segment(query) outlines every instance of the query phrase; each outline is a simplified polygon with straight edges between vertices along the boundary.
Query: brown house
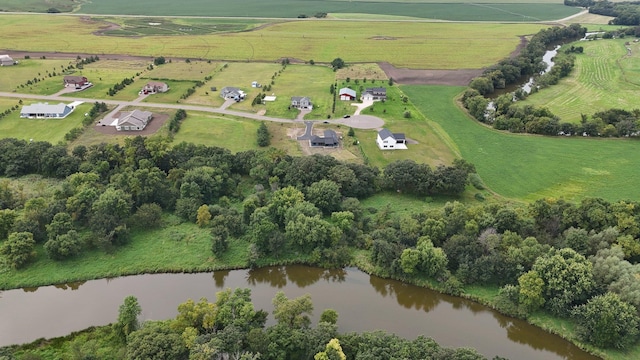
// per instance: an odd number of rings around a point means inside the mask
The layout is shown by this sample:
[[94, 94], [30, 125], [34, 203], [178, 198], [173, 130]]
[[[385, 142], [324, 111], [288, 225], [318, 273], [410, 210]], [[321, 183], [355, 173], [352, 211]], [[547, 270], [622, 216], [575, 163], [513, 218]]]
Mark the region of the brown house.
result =
[[142, 90], [142, 93], [147, 94], [152, 94], [160, 92], [165, 92], [169, 90], [169, 88], [167, 84], [163, 82], [161, 82], [151, 81], [144, 86]]
[[80, 76], [74, 76], [68, 75], [70, 76], [64, 76], [63, 81], [65, 87], [71, 86], [78, 87], [76, 88], [82, 87], [88, 84], [88, 80], [86, 77]]

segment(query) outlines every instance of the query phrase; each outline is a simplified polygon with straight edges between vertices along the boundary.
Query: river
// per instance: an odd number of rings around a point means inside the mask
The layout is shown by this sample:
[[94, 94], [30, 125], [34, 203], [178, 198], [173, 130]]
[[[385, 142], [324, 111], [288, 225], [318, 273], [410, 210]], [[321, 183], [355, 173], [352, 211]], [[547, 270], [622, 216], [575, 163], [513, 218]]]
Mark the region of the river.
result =
[[302, 266], [282, 267], [270, 267], [253, 270], [218, 271], [213, 273], [181, 274], [151, 274], [89, 281], [80, 283], [11, 290], [0, 292], [0, 346], [60, 336], [95, 325], [104, 325], [116, 321], [119, 306], [127, 295], [136, 295], [142, 308], [141, 320], [156, 320], [176, 317], [178, 305], [190, 298], [196, 300], [205, 297], [214, 303], [216, 292], [226, 288], [246, 287], [252, 289], [252, 298], [256, 309], [272, 310], [271, 300], [278, 291], [284, 291], [290, 299], [309, 293], [314, 303], [314, 325], [325, 308], [332, 308], [339, 312], [339, 331], [371, 331], [379, 329], [412, 339], [422, 334], [447, 347], [473, 347], [489, 358], [498, 355], [512, 359], [596, 359], [559, 337], [550, 334], [523, 321], [506, 317], [486, 307], [464, 299], [448, 296], [426, 289], [369, 275], [357, 269], [328, 270]]

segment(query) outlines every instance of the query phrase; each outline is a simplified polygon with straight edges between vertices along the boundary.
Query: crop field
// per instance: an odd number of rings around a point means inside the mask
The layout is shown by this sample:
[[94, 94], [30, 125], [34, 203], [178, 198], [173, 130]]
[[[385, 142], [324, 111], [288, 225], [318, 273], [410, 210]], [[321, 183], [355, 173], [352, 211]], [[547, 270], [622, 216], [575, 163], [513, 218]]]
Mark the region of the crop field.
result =
[[0, 11], [5, 12], [46, 12], [48, 9], [53, 8], [60, 10], [62, 12], [70, 12], [79, 4], [74, 1], [64, 0], [22, 0], [18, 1], [12, 0], [0, 0]]
[[[590, 115], [598, 111], [613, 108], [620, 108], [628, 110], [640, 108], [638, 101], [638, 93], [640, 89], [640, 43], [631, 42], [625, 46], [625, 39], [617, 40], [600, 40], [576, 43], [575, 45], [584, 47], [584, 54], [576, 56], [576, 64], [570, 76], [562, 80], [558, 84], [542, 90], [530, 96], [523, 104], [530, 104], [547, 107], [564, 121], [571, 122], [580, 122], [581, 114]], [[626, 47], [632, 49], [629, 54]]]
[[640, 188], [635, 180], [640, 176], [640, 142], [622, 139], [593, 139], [548, 137], [503, 133], [484, 126], [467, 117], [454, 103], [454, 99], [465, 88], [438, 86], [401, 86], [402, 90], [412, 99], [427, 118], [437, 123], [448, 135], [463, 158], [474, 164], [486, 186], [504, 197], [529, 201], [544, 197], [564, 198], [574, 200], [586, 197], [600, 197], [610, 200], [628, 199], [640, 201]]
[[475, 21], [540, 21], [555, 20], [577, 13], [579, 9], [565, 6], [559, 1], [526, 2], [522, 1], [490, 1], [467, 3], [460, 1], [396, 1], [392, 2], [378, 1], [314, 1], [274, 0], [270, 1], [250, 0], [239, 2], [230, 2], [222, 0], [191, 0], [178, 2], [169, 0], [139, 1], [113, 0], [95, 0], [82, 5], [81, 12], [92, 14], [117, 14], [161, 16], [176, 15], [280, 18], [295, 18], [301, 15], [311, 17], [319, 13], [334, 13], [379, 14], [399, 16], [409, 16], [427, 19]]
[[[39, 82], [32, 85], [27, 85], [27, 81], [31, 80], [33, 82], [34, 78], [51, 80], [47, 74], [60, 71], [60, 66], [66, 67], [69, 63], [69, 60], [52, 60], [30, 59], [13, 59], [19, 61], [19, 65], [4, 67], [0, 67], [0, 91], [10, 92], [16, 90], [27, 93], [46, 93], [42, 90], [44, 83]], [[62, 87], [62, 76], [54, 78], [60, 83], [59, 89]]]
[[247, 31], [263, 24], [265, 20], [241, 19], [199, 18], [166, 18], [126, 17], [122, 18], [110, 17], [101, 19], [118, 26], [110, 26], [99, 32], [101, 35], [118, 36], [180, 35], [200, 35], [217, 33]]
[[[519, 36], [535, 33], [548, 25], [541, 24], [468, 24], [405, 22], [335, 21], [293, 21], [275, 24], [254, 31], [215, 35], [171, 36], [153, 36], [138, 38], [130, 38], [93, 35], [106, 24], [98, 21], [88, 21], [75, 16], [19, 15], [0, 15], [0, 31], [3, 35], [2, 47], [6, 49], [78, 53], [138, 55], [246, 61], [275, 61], [285, 57], [302, 60], [328, 63], [338, 56], [347, 62], [389, 62], [399, 67], [427, 69], [476, 69], [491, 65], [510, 54], [519, 44]], [[46, 20], [36, 18], [47, 16]]]
[[[10, 115], [0, 119], [0, 133], [3, 138], [15, 138], [27, 140], [32, 139], [35, 141], [47, 141], [54, 144], [64, 140], [64, 135], [72, 129], [76, 127], [80, 127], [85, 113], [89, 111], [92, 105], [86, 103], [77, 107], [76, 110], [64, 119], [26, 119], [20, 118], [20, 110], [14, 111]], [[38, 101], [25, 101], [23, 105], [29, 105]], [[3, 104], [8, 100], [3, 100], [0, 104], [0, 109], [4, 108]], [[13, 100], [14, 104], [18, 100]]]

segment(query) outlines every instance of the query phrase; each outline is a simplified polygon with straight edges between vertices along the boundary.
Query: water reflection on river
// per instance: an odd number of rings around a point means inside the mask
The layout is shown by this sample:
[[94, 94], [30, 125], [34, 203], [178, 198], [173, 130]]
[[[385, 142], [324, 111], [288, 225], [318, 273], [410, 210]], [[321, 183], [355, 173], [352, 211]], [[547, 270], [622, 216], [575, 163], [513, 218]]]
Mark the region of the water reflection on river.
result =
[[252, 298], [256, 308], [272, 311], [271, 300], [277, 291], [283, 290], [289, 298], [310, 293], [315, 307], [314, 324], [324, 308], [332, 308], [338, 311], [340, 331], [370, 331], [382, 329], [411, 339], [423, 334], [448, 347], [473, 347], [490, 358], [497, 355], [514, 359], [594, 359], [574, 346], [558, 337], [549, 334], [522, 321], [507, 318], [479, 304], [391, 280], [370, 276], [356, 269], [327, 270], [301, 266], [288, 266], [194, 274], [152, 274], [29, 289], [12, 290], [0, 293], [0, 346], [15, 343], [29, 342], [41, 337], [61, 336], [94, 325], [104, 325], [117, 319], [117, 309], [126, 295], [137, 296], [143, 309], [143, 320], [174, 318], [178, 304], [189, 298], [197, 300], [203, 296], [214, 302], [216, 292], [225, 288], [248, 287], [252, 289]]

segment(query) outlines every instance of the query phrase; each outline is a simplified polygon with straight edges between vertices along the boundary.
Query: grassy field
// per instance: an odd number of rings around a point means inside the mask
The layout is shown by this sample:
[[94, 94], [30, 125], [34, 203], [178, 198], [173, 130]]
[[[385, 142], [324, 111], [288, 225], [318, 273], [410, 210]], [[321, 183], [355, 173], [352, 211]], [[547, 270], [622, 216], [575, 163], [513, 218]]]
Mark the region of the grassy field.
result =
[[210, 252], [211, 241], [208, 229], [203, 229], [192, 223], [180, 223], [179, 219], [168, 215], [165, 219], [166, 227], [148, 232], [132, 231], [132, 241], [126, 246], [108, 254], [101, 250], [92, 250], [80, 257], [61, 262], [49, 259], [41, 245], [37, 247], [38, 255], [36, 262], [21, 271], [7, 270], [0, 279], [0, 289], [61, 283], [127, 274], [193, 271], [208, 271], [223, 267], [230, 268], [246, 266], [248, 244], [238, 241], [231, 241], [227, 252], [218, 260]]
[[[596, 112], [612, 108], [620, 108], [630, 110], [640, 107], [637, 100], [640, 87], [640, 43], [632, 42], [625, 46], [629, 39], [620, 39], [616, 40], [601, 40], [575, 43], [574, 45], [584, 47], [584, 54], [576, 56], [576, 65], [570, 76], [562, 80], [558, 84], [542, 90], [529, 97], [522, 105], [529, 104], [547, 107], [564, 121], [573, 122], [579, 122], [582, 114], [591, 115]], [[626, 47], [631, 49], [629, 54]]]
[[19, 1], [11, 0], [0, 0], [0, 11], [5, 12], [46, 12], [48, 9], [53, 8], [60, 10], [62, 12], [71, 12], [77, 5], [74, 1], [64, 0], [23, 0]]
[[216, 33], [245, 31], [250, 30], [264, 23], [265, 21], [249, 19], [192, 18], [166, 18], [128, 17], [124, 18], [110, 17], [103, 20], [119, 25], [119, 28], [110, 28], [100, 32], [105, 35], [116, 36], [138, 36], [161, 35], [175, 36], [176, 35], [200, 35]]
[[640, 189], [634, 180], [640, 175], [640, 142], [632, 140], [610, 139], [559, 138], [503, 133], [484, 126], [470, 119], [455, 105], [454, 98], [465, 88], [459, 87], [429, 86], [402, 86], [402, 90], [412, 99], [427, 118], [437, 123], [448, 135], [461, 156], [475, 165], [486, 186], [504, 197], [528, 201], [544, 197], [551, 197], [575, 200], [585, 197], [601, 197], [612, 201], [622, 199], [640, 200]]
[[170, 63], [166, 63], [160, 66], [155, 66], [153, 70], [146, 72], [144, 76], [146, 78], [160, 80], [168, 79], [169, 80], [177, 80], [204, 81], [205, 76], [211, 76], [220, 65], [220, 64], [214, 62], [200, 61], [192, 61], [188, 62], [182, 61], [173, 61]]
[[[51, 94], [63, 88], [62, 80], [62, 76], [50, 77], [46, 74], [60, 71], [60, 66], [65, 67], [69, 65], [70, 60], [53, 60], [31, 59], [16, 59], [20, 63], [14, 66], [0, 67], [0, 91], [10, 92], [15, 90], [23, 93]], [[26, 84], [30, 79], [33, 83], [34, 78], [46, 80], [30, 85]]]
[[[4, 138], [9, 137], [28, 140], [32, 139], [35, 141], [47, 141], [54, 144], [64, 140], [64, 135], [72, 129], [81, 126], [84, 113], [88, 112], [93, 105], [86, 103], [77, 107], [73, 113], [63, 119], [26, 119], [20, 118], [20, 111], [14, 111], [10, 115], [0, 119], [0, 136]], [[24, 101], [24, 105], [28, 105], [38, 101]]]
[[128, 2], [124, 0], [94, 0], [83, 5], [80, 12], [94, 14], [122, 14], [160, 16], [175, 15], [288, 18], [295, 18], [301, 15], [310, 17], [318, 13], [335, 13], [378, 14], [415, 17], [429, 19], [476, 21], [527, 21], [554, 20], [577, 13], [579, 9], [565, 6], [559, 1], [526, 2], [513, 0], [509, 1], [501, 1], [465, 3], [461, 1], [396, 1], [392, 2], [378, 1], [307, 1], [283, 0], [268, 1], [250, 0], [239, 2], [230, 2], [222, 0], [192, 0], [180, 2], [161, 0], [149, 1]]
[[[338, 56], [348, 63], [386, 61], [400, 67], [431, 69], [481, 68], [495, 63], [512, 52], [518, 44], [520, 35], [532, 34], [549, 26], [542, 24], [475, 24], [354, 21], [294, 21], [279, 23], [254, 31], [215, 35], [173, 36], [154, 36], [139, 38], [129, 38], [93, 35], [107, 23], [70, 16], [23, 15], [0, 15], [0, 30], [3, 34], [2, 48], [30, 51], [52, 51], [76, 53], [121, 54], [243, 61], [276, 61], [285, 57], [302, 60], [328, 63]], [[38, 32], [37, 38], [31, 35]]]

